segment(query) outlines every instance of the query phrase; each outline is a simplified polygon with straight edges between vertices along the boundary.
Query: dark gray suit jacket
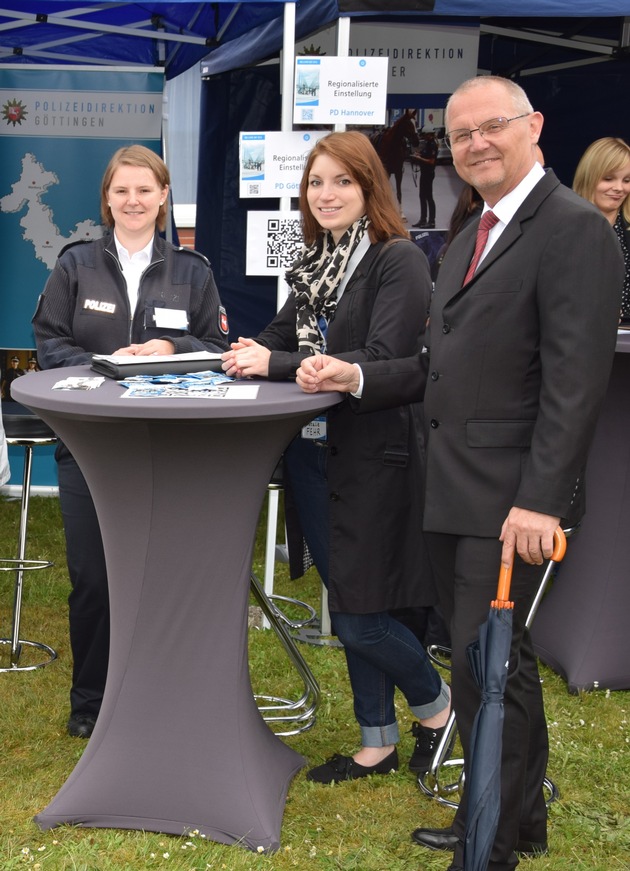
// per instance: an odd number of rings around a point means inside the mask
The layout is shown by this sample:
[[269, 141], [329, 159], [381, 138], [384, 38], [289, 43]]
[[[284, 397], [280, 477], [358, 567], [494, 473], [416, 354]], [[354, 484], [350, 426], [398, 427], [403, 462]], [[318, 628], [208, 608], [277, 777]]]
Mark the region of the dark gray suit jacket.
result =
[[[424, 529], [428, 531], [498, 538], [502, 523], [513, 505], [575, 521], [583, 514], [582, 483], [585, 463], [613, 360], [624, 268], [615, 234], [597, 209], [560, 184], [551, 170], [547, 172], [516, 213], [471, 280], [463, 289], [461, 285], [473, 252], [478, 221], [461, 233], [450, 246], [440, 271], [430, 313], [429, 372], [425, 394], [425, 417], [429, 431]], [[421, 397], [425, 379], [420, 361], [411, 359], [363, 364], [365, 383], [360, 408], [364, 411]]]

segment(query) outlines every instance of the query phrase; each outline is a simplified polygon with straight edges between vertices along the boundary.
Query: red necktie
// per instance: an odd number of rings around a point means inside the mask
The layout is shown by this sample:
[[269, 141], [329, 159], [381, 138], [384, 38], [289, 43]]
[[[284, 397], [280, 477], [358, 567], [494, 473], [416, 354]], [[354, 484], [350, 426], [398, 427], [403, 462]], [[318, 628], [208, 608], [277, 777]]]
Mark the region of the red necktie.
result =
[[472, 278], [479, 263], [483, 251], [487, 243], [489, 232], [499, 219], [491, 210], [487, 210], [482, 216], [478, 227], [474, 253], [466, 275], [463, 282], [463, 286], [467, 284]]

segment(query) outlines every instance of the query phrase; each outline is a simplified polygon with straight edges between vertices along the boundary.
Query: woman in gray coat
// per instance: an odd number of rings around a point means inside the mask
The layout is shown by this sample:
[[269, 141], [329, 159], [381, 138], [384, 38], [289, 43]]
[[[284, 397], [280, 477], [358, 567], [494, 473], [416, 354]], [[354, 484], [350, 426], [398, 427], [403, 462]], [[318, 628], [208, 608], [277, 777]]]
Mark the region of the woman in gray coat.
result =
[[[449, 713], [450, 694], [415, 635], [389, 613], [394, 610], [433, 602], [421, 533], [422, 507], [420, 502], [423, 449], [420, 405], [408, 405], [368, 415], [356, 415], [347, 400], [307, 426], [285, 452], [285, 473], [291, 485], [307, 544], [328, 591], [332, 625], [345, 650], [363, 747], [351, 757], [338, 754], [308, 773], [309, 780], [330, 783], [398, 769], [397, 732], [393, 692], [398, 685], [419, 723], [413, 723], [416, 746], [410, 766], [415, 771], [426, 770]], [[273, 322], [255, 339], [240, 338], [224, 356], [225, 372], [246, 377], [262, 376], [277, 380], [291, 378], [305, 355], [324, 351], [356, 363], [411, 355], [421, 347], [432, 286], [427, 260], [409, 239], [378, 157], [366, 136], [357, 132], [333, 133], [316, 143], [306, 163], [299, 193], [305, 249], [286, 276], [292, 292]]]

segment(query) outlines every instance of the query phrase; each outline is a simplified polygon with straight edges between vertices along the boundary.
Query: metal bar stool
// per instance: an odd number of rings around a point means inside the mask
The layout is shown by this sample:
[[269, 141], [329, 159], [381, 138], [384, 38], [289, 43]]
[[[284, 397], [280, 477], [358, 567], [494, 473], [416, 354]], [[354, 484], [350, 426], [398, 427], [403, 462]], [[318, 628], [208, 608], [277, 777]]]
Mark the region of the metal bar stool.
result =
[[[328, 609], [328, 599], [326, 587], [322, 584], [321, 591], [320, 618], [312, 606], [294, 598], [274, 595], [274, 570], [276, 562], [289, 562], [288, 543], [277, 544], [277, 533], [279, 506], [279, 497], [284, 488], [282, 457], [274, 471], [267, 488], [268, 498], [264, 578], [264, 592], [273, 603], [286, 603], [305, 610], [305, 617], [301, 620], [290, 620], [280, 607], [277, 608], [283, 619], [284, 623], [288, 625], [295, 639], [312, 645], [341, 647], [340, 641], [331, 636], [331, 624]], [[263, 628], [268, 629], [270, 625], [266, 616], [263, 616]]]
[[[452, 708], [444, 732], [436, 748], [428, 771], [418, 775], [418, 784], [422, 792], [446, 807], [457, 808], [462, 791], [464, 775], [464, 760], [448, 758], [457, 737], [456, 714]], [[530, 628], [544, 595], [556, 569], [556, 563], [550, 559], [543, 575], [525, 623], [526, 629]], [[450, 649], [431, 644], [428, 649], [429, 657], [439, 666], [449, 669]], [[555, 784], [546, 776], [543, 783], [546, 794], [546, 802], [548, 806], [559, 797], [559, 792]], [[577, 532], [579, 525], [562, 530], [568, 539]], [[459, 773], [455, 781], [449, 775], [451, 769], [457, 769]]]
[[301, 678], [304, 686], [304, 692], [298, 700], [292, 700], [278, 696], [263, 694], [255, 694], [255, 700], [270, 703], [257, 705], [264, 719], [267, 723], [290, 724], [294, 722], [295, 726], [275, 733], [284, 736], [299, 734], [311, 728], [315, 723], [320, 696], [319, 686], [286, 626], [295, 626], [276, 605], [274, 600], [281, 599], [310, 608], [306, 603], [302, 603], [282, 597], [272, 597], [268, 596], [256, 576], [252, 572], [250, 580], [250, 589], [270, 626], [273, 629]]
[[[264, 569], [264, 592], [270, 601], [275, 603], [283, 602], [297, 607], [307, 612], [303, 620], [290, 620], [277, 604], [276, 610], [282, 617], [285, 624], [292, 630], [298, 630], [313, 623], [316, 618], [316, 610], [311, 606], [294, 598], [274, 594], [275, 562], [289, 563], [288, 544], [285, 531], [285, 544], [277, 544], [277, 533], [279, 509], [279, 497], [284, 488], [283, 481], [283, 465], [281, 457], [274, 471], [267, 487], [268, 500], [267, 505], [267, 520]], [[263, 609], [263, 621], [262, 628], [269, 629], [271, 625]]]
[[[21, 639], [20, 631], [24, 573], [52, 567], [53, 563], [45, 560], [25, 560], [31, 479], [33, 449], [38, 446], [52, 445], [58, 442], [55, 434], [42, 420], [18, 403], [6, 403], [3, 407], [3, 421], [7, 445], [24, 447], [24, 465], [22, 486], [17, 559], [0, 559], [0, 572], [15, 572], [15, 579], [11, 633], [9, 637], [0, 638], [0, 644], [10, 647], [10, 666], [0, 668], [0, 672], [17, 671], [30, 671], [45, 666], [57, 658], [57, 653], [53, 648], [41, 642]], [[35, 648], [46, 654], [44, 659], [34, 664], [20, 664], [21, 655], [24, 647]], [[10, 405], [15, 407], [15, 411], [6, 407]]]

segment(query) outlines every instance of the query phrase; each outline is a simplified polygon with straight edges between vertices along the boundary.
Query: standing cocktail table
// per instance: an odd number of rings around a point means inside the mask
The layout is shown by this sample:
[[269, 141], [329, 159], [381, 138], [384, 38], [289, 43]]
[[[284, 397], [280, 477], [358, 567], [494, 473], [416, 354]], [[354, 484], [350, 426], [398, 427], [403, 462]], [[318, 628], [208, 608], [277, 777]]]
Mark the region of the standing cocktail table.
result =
[[305, 395], [295, 384], [260, 382], [257, 399], [241, 400], [152, 398], [123, 399], [123, 390], [114, 380], [88, 392], [52, 390], [53, 384], [66, 377], [95, 375], [86, 366], [37, 372], [21, 378], [15, 388], [16, 399], [33, 409], [66, 443], [84, 473], [95, 503], [104, 541], [110, 589], [111, 617], [110, 659], [106, 692], [96, 727], [80, 761], [57, 795], [35, 820], [43, 830], [62, 824], [148, 830], [180, 835], [195, 831], [218, 842], [271, 850], [278, 849], [285, 799], [290, 781], [305, 760], [276, 737], [261, 718], [252, 693], [247, 656], [247, 610], [253, 545], [258, 517], [266, 487], [281, 452], [299, 428], [324, 409], [340, 401], [339, 394]]

